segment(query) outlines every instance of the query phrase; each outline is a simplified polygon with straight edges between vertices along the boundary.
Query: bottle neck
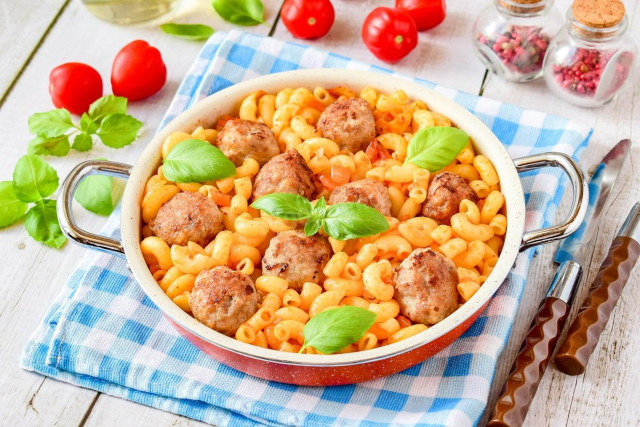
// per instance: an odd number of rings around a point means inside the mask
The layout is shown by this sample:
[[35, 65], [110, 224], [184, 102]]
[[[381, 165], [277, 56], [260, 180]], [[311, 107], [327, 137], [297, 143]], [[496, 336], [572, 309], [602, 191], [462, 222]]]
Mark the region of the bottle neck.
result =
[[601, 41], [612, 41], [624, 35], [628, 27], [628, 21], [626, 13], [618, 24], [608, 27], [593, 27], [585, 24], [577, 20], [574, 16], [571, 8], [569, 8], [566, 17], [566, 23], [569, 33], [574, 36], [587, 41], [592, 41], [596, 42]]
[[553, 5], [554, 0], [494, 0], [495, 5], [498, 10], [503, 13], [509, 15], [521, 17], [532, 17], [546, 14]]

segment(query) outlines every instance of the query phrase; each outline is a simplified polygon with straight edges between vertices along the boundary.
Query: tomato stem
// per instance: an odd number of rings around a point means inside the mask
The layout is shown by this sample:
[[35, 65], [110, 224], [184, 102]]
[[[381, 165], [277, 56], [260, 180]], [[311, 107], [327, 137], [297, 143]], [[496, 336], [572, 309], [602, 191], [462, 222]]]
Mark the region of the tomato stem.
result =
[[394, 39], [395, 43], [400, 44], [402, 43], [404, 39], [402, 35], [397, 35]]
[[311, 26], [315, 25], [317, 21], [316, 20], [314, 17], [310, 17], [308, 20], [308, 24]]

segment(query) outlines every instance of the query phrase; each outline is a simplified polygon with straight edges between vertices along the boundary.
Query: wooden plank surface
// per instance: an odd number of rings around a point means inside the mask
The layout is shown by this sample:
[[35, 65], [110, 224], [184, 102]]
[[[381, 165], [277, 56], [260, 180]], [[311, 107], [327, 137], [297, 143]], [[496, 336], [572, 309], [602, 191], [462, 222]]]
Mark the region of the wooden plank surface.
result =
[[[62, 252], [46, 248], [30, 239], [20, 224], [0, 232], [0, 247], [4, 249], [5, 262], [0, 265], [0, 277], [7, 278], [0, 285], [6, 298], [0, 299], [0, 412], [0, 425], [129, 425], [133, 420], [140, 425], [202, 425], [195, 421], [22, 371], [17, 366], [22, 347], [86, 250], [70, 244]], [[0, 129], [4, 131], [0, 169], [5, 171], [0, 180], [9, 178], [15, 162], [24, 153], [29, 137], [26, 123], [30, 113], [52, 109], [47, 93], [47, 76], [51, 68], [65, 61], [87, 62], [100, 71], [105, 82], [105, 93], [109, 92], [108, 77], [112, 58], [120, 47], [135, 38], [143, 38], [160, 48], [169, 67], [169, 80], [162, 92], [145, 101], [131, 105], [130, 112], [145, 123], [145, 136], [130, 147], [119, 150], [96, 148], [89, 155], [77, 153], [52, 161], [62, 178], [73, 165], [87, 158], [103, 156], [113, 160], [133, 162], [156, 127], [180, 80], [195, 57], [200, 45], [172, 38], [159, 32], [154, 24], [131, 27], [119, 27], [95, 20], [78, 1], [71, 1], [54, 23], [26, 68], [22, 68], [17, 57], [0, 63], [0, 94], [5, 76], [20, 76], [0, 110]], [[640, 312], [634, 308], [640, 300], [640, 286], [629, 286], [612, 317], [585, 375], [580, 377], [567, 377], [551, 366], [543, 380], [526, 422], [527, 426], [550, 425], [636, 425], [640, 423], [640, 411], [634, 387], [640, 380], [640, 372], [634, 368], [639, 362], [640, 347], [635, 338], [640, 334]], [[447, 19], [439, 28], [420, 35], [420, 44], [414, 53], [391, 67], [395, 70], [477, 94], [484, 78], [484, 69], [472, 53], [469, 32], [475, 16], [489, 1], [457, 0], [449, 2]], [[598, 160], [619, 138], [632, 136], [640, 139], [640, 79], [636, 68], [633, 86], [613, 103], [601, 109], [588, 110], [570, 106], [552, 95], [541, 81], [525, 84], [509, 84], [489, 75], [483, 95], [535, 109], [542, 109], [591, 124], [595, 129], [591, 146], [581, 162], [585, 169]], [[305, 43], [365, 61], [388, 66], [374, 59], [360, 41], [360, 27], [368, 9], [391, 3], [383, 0], [335, 0], [336, 24], [325, 38]], [[518, 313], [507, 348], [501, 357], [492, 389], [489, 411], [506, 376], [539, 301], [551, 280], [553, 245], [544, 249], [535, 261], [522, 305]], [[640, 150], [634, 146], [633, 157], [624, 171], [623, 183], [615, 189], [615, 201], [599, 231], [592, 262], [587, 265], [588, 280], [592, 279], [611, 239], [633, 201], [640, 198], [639, 170]], [[49, 24], [56, 18], [55, 5], [62, 7], [63, 1], [43, 0], [47, 7], [39, 11], [37, 2], [3, 2], [0, 10], [11, 10], [14, 28], [28, 28], [45, 35], [44, 16], [50, 16]], [[208, 0], [185, 0], [179, 11], [165, 20], [206, 23], [219, 30], [231, 28], [211, 12]], [[634, 39], [640, 40], [640, 20], [637, 2], [628, 1]], [[280, 0], [265, 0], [267, 20], [272, 23], [280, 6]], [[287, 40], [293, 40], [281, 23], [276, 27], [275, 36]], [[100, 226], [101, 219], [88, 216], [83, 224], [95, 229]], [[267, 25], [246, 29], [263, 35], [269, 31]], [[36, 48], [38, 41], [25, 42], [26, 50]], [[636, 268], [631, 283], [639, 283], [640, 273]], [[570, 1], [560, 0], [557, 6], [564, 10]]]

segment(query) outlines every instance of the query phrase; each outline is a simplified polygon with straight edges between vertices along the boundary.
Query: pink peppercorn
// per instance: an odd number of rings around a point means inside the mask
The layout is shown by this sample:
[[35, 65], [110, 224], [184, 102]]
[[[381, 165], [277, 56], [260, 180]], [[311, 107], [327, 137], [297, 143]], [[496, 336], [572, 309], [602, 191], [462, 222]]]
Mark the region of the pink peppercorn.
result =
[[502, 34], [485, 34], [479, 33], [476, 38], [478, 42], [487, 46], [494, 52], [499, 59], [510, 71], [523, 74], [536, 73], [541, 69], [544, 57], [550, 40], [549, 36], [543, 33], [539, 27], [531, 26], [526, 26], [508, 25]]

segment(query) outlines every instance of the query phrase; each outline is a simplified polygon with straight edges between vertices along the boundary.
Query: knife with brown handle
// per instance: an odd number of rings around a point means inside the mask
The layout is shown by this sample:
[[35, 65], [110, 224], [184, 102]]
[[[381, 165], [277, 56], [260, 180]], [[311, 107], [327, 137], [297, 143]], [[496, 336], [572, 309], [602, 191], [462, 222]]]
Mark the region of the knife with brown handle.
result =
[[578, 375], [583, 373], [602, 332], [605, 327], [627, 281], [631, 271], [635, 265], [640, 255], [640, 203], [636, 203], [610, 247], [606, 258], [600, 268], [599, 272], [590, 289], [587, 297], [580, 309], [577, 317], [572, 324], [565, 340], [555, 358], [556, 365], [563, 372], [570, 375]]

